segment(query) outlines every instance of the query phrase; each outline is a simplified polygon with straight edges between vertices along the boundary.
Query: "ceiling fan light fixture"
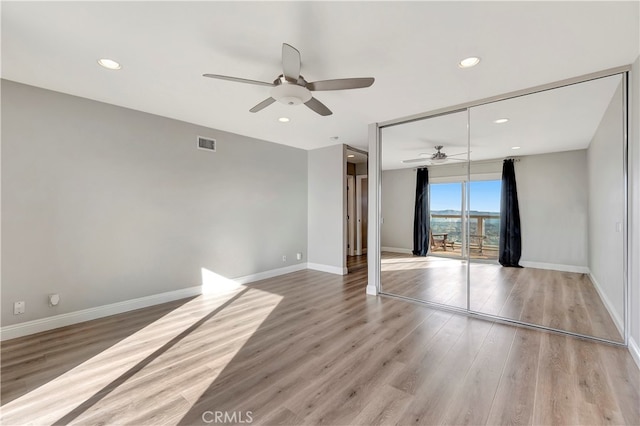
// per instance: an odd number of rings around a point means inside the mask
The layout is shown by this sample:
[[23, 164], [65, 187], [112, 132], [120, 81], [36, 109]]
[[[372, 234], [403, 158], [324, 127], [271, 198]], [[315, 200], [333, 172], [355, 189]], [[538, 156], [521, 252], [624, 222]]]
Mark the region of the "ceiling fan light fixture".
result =
[[447, 160], [447, 158], [432, 158], [431, 161], [432, 164], [441, 164], [446, 162]]
[[312, 96], [310, 91], [304, 87], [294, 84], [286, 83], [275, 86], [272, 90], [271, 96], [279, 102], [288, 105], [298, 105], [306, 102], [310, 100]]
[[458, 66], [461, 68], [470, 68], [475, 66], [480, 62], [480, 58], [478, 57], [470, 57], [463, 59], [459, 62]]

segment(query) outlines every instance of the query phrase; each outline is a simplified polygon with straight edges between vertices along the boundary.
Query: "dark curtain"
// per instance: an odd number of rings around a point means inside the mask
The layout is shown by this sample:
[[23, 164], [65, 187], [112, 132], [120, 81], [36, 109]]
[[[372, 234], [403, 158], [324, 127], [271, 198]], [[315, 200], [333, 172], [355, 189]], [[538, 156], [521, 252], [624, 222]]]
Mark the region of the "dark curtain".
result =
[[413, 254], [417, 256], [426, 256], [429, 248], [429, 214], [428, 177], [428, 172], [427, 168], [421, 168], [417, 169], [416, 188], [414, 218], [414, 224], [413, 233], [414, 243]]
[[511, 158], [503, 162], [501, 198], [500, 221], [499, 256], [499, 262], [502, 266], [509, 267], [520, 267], [519, 262], [521, 255], [521, 236], [520, 219], [514, 166], [514, 162]]

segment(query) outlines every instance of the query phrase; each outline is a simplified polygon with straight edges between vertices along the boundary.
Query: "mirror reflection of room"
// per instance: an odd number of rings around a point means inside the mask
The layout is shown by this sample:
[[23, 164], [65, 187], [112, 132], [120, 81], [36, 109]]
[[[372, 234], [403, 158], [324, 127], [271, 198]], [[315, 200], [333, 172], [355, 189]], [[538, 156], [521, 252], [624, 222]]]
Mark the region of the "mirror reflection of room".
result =
[[624, 225], [625, 221], [624, 168], [624, 86], [620, 74], [473, 107], [467, 110], [381, 128], [382, 165], [381, 184], [381, 292], [416, 300], [440, 304], [515, 321], [618, 342], [624, 341]]
[[[522, 269], [472, 262], [470, 266], [470, 306], [471, 310], [565, 331], [616, 341], [623, 341], [624, 290], [623, 233], [622, 226], [624, 219], [623, 86], [620, 74], [560, 88], [471, 108], [470, 121], [472, 152], [479, 145], [511, 152], [514, 157], [515, 191], [519, 206], [521, 249], [518, 264]], [[497, 118], [509, 118], [508, 122], [495, 124]]]
[[[465, 204], [468, 160], [467, 112], [458, 112], [382, 129], [382, 174], [381, 205], [382, 209], [381, 242], [381, 287], [383, 292], [423, 301], [462, 308], [467, 307], [466, 230]], [[434, 160], [432, 167], [425, 165]]]

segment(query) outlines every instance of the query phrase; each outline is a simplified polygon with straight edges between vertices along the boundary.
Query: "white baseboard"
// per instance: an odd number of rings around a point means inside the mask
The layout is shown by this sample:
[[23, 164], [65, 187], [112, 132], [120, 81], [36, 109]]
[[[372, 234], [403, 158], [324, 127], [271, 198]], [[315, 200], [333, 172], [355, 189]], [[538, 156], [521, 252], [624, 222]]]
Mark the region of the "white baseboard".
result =
[[335, 274], [340, 275], [347, 275], [348, 271], [346, 267], [341, 268], [339, 267], [328, 265], [313, 263], [306, 263], [307, 269], [308, 269]]
[[2, 327], [0, 330], [0, 340], [7, 340], [74, 324], [130, 311], [155, 305], [198, 295], [202, 293], [202, 286], [196, 286], [188, 288], [162, 293], [115, 303], [57, 315]]
[[565, 272], [582, 273], [587, 274], [590, 272], [588, 267], [584, 266], [567, 265], [561, 264], [546, 263], [542, 262], [520, 261], [520, 265], [524, 267], [532, 268]]
[[629, 351], [631, 354], [638, 368], [640, 369], [640, 348], [638, 344], [634, 339], [630, 337], [629, 339], [628, 346]]
[[271, 278], [282, 275], [307, 269], [307, 265], [308, 264], [304, 263], [297, 264], [281, 268], [266, 271], [258, 273], [235, 278], [232, 280], [240, 284], [244, 284], [252, 282], [266, 279]]
[[[196, 286], [115, 303], [57, 315], [7, 326], [0, 328], [0, 341], [11, 339], [66, 326], [147, 307], [202, 294], [202, 286]], [[306, 262], [294, 265], [244, 276], [232, 279], [239, 284], [244, 284], [306, 269]]]
[[624, 336], [624, 322], [613, 304], [608, 297], [603, 291], [599, 283], [595, 277], [589, 271], [588, 276], [597, 292], [605, 307], [609, 313], [621, 336]]
[[377, 296], [378, 294], [377, 288], [375, 286], [371, 285], [367, 285], [366, 290], [366, 294], [368, 295]]
[[411, 249], [400, 248], [392, 247], [381, 247], [381, 251], [384, 252], [388, 252], [406, 254], [411, 254], [413, 253]]

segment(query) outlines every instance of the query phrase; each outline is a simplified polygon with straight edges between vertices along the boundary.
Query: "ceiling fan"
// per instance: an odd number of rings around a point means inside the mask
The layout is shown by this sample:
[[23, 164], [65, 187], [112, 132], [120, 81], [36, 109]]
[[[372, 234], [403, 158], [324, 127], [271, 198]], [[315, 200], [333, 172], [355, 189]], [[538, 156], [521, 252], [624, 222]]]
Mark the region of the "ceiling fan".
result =
[[413, 159], [403, 160], [402, 163], [415, 163], [422, 162], [428, 160], [433, 164], [439, 164], [444, 163], [449, 160], [463, 161], [467, 161], [466, 159], [452, 158], [451, 157], [467, 154], [465, 153], [467, 152], [454, 154], [449, 155], [441, 151], [443, 149], [443, 145], [435, 145], [436, 152], [429, 157], [429, 154], [420, 154], [421, 157]]
[[311, 91], [324, 91], [363, 88], [371, 86], [374, 82], [374, 77], [325, 80], [308, 83], [300, 73], [301, 63], [300, 52], [289, 44], [283, 43], [282, 50], [282, 65], [283, 73], [276, 78], [272, 83], [241, 78], [214, 74], [202, 74], [206, 77], [257, 85], [268, 86], [272, 87], [271, 96], [249, 110], [254, 113], [259, 111], [277, 101], [287, 105], [298, 105], [303, 103], [312, 110], [325, 117], [333, 113], [325, 105], [312, 96]]

